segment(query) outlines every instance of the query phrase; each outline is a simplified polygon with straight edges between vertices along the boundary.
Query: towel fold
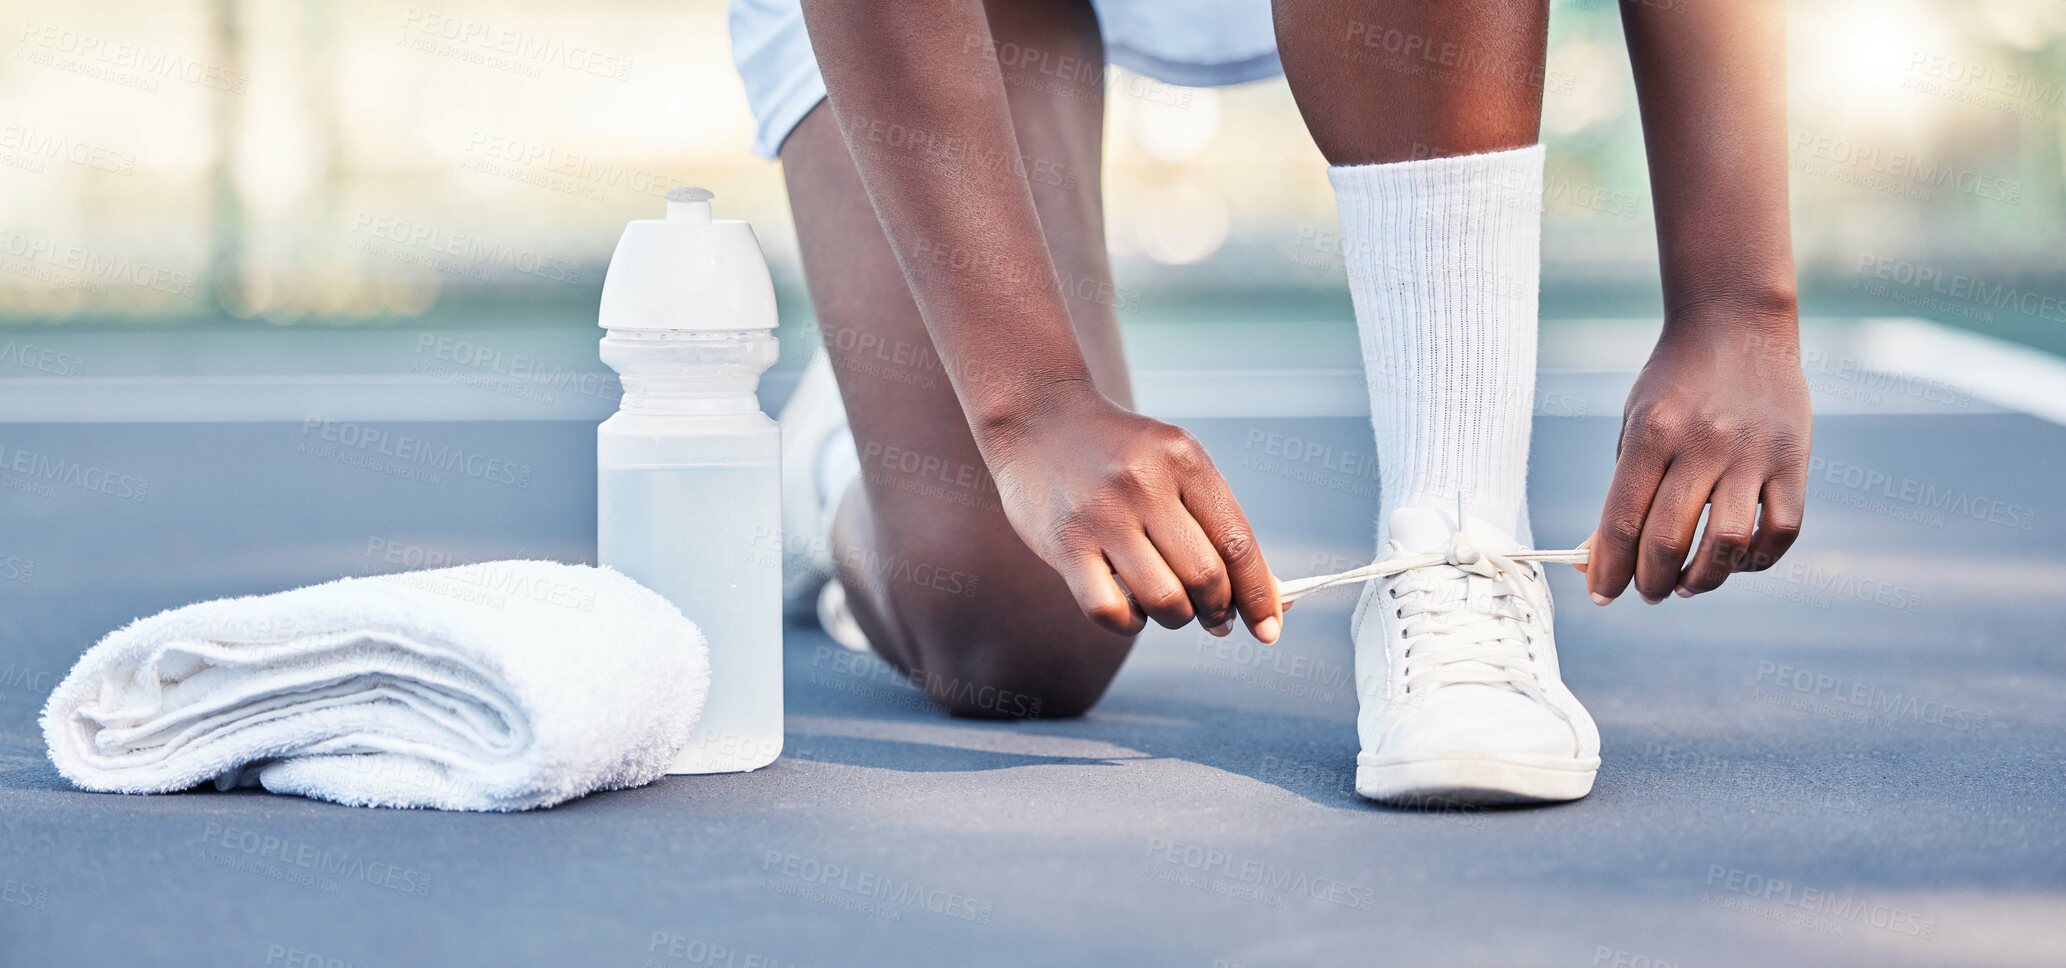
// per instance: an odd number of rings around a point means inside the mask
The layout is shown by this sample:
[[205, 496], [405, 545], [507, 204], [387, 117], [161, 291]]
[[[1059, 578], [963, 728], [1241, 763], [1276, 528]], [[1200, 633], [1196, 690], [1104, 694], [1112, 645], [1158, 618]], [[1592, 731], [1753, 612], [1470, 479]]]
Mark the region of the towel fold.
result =
[[67, 779], [88, 791], [166, 793], [213, 781], [220, 787], [253, 786], [353, 805], [506, 811], [550, 806], [593, 791], [642, 785], [659, 777], [688, 738], [708, 693], [709, 663], [703, 636], [669, 601], [613, 570], [542, 561], [499, 561], [436, 570], [346, 579], [274, 594], [200, 602], [133, 622], [91, 648], [52, 693], [41, 718], [52, 761]]

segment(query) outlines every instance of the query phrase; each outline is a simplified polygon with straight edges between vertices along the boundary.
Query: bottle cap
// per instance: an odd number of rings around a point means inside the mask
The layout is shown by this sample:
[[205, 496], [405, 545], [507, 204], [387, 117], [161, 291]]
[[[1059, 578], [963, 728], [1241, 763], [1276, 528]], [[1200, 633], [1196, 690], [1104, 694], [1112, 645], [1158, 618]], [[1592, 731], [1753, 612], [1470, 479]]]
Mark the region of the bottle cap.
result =
[[756, 237], [746, 221], [712, 218], [712, 191], [685, 185], [668, 191], [665, 218], [630, 221], [624, 230], [605, 275], [598, 320], [603, 329], [622, 331], [703, 332], [775, 329], [778, 319], [771, 275]]

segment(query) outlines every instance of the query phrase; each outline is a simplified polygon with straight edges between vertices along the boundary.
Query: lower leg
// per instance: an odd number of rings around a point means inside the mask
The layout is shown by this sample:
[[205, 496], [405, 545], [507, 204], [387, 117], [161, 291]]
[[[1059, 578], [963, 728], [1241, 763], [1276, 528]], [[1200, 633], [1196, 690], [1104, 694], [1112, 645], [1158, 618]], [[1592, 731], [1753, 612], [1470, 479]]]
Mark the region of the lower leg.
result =
[[1393, 509], [1414, 505], [1449, 512], [1461, 502], [1469, 513], [1526, 544], [1525, 474], [1534, 390], [1542, 157], [1534, 143], [1541, 113], [1541, 69], [1547, 19], [1543, 0], [1393, 5], [1381, 11], [1339, 0], [1277, 0], [1279, 47], [1293, 93], [1316, 141], [1328, 158], [1340, 208], [1342, 242], [1364, 353], [1382, 481], [1381, 530]]
[[[811, 294], [861, 457], [861, 480], [841, 499], [832, 534], [833, 557], [853, 616], [876, 652], [908, 675], [949, 712], [979, 716], [1068, 716], [1096, 702], [1131, 646], [1131, 639], [1104, 633], [1083, 616], [1059, 576], [1022, 544], [1006, 519], [948, 378], [828, 110], [808, 115], [781, 149]], [[1040, 76], [1007, 86], [1026, 170], [1082, 348], [1101, 390], [1118, 401], [1131, 399], [1110, 300], [1110, 286], [1098, 192], [1102, 107], [1100, 89], [1057, 91], [1055, 77]], [[1050, 56], [1102, 58], [1091, 12], [1068, 5], [1021, 5], [991, 16], [996, 41]]]
[[[1456, 531], [1484, 532], [1477, 521], [1526, 546], [1525, 474], [1533, 399], [1543, 160], [1537, 137], [1546, 0], [1458, 0], [1387, 4], [1381, 17], [1340, 0], [1276, 0], [1281, 55], [1302, 113], [1332, 167], [1348, 273], [1365, 357], [1389, 538], [1413, 553], [1453, 549]], [[1367, 587], [1354, 619], [1359, 706], [1358, 792], [1387, 802], [1496, 803], [1568, 800], [1587, 795], [1598, 767], [1598, 728], [1558, 678], [1546, 588], [1539, 568], [1450, 559], [1377, 581]], [[1450, 522], [1447, 513], [1461, 503], [1469, 518]]]
[[1294, 98], [1320, 151], [1333, 166], [1363, 165], [1514, 149], [1536, 144], [1540, 124], [1548, 15], [1548, 0], [1453, 0], [1381, 4], [1343, 0], [1275, 0], [1274, 15], [1280, 57]]

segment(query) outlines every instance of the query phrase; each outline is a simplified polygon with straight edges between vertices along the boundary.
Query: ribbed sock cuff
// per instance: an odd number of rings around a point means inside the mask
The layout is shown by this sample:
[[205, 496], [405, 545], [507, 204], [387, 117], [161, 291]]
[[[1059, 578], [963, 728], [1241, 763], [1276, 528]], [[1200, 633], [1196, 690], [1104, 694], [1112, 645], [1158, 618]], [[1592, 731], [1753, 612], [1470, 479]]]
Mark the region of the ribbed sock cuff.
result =
[[1341, 236], [1369, 387], [1385, 511], [1411, 503], [1450, 511], [1461, 494], [1467, 511], [1527, 542], [1525, 479], [1533, 404], [1544, 149], [1538, 145], [1511, 151], [1329, 169], [1340, 212]]

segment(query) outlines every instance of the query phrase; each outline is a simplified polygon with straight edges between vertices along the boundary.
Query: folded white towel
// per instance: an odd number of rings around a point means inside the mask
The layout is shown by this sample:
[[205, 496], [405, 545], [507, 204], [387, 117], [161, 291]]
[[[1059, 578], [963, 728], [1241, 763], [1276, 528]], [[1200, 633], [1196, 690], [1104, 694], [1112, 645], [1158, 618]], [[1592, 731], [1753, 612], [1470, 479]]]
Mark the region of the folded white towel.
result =
[[91, 648], [51, 695], [41, 720], [53, 763], [67, 779], [88, 790], [131, 793], [170, 792], [214, 780], [221, 788], [250, 785], [353, 805], [507, 811], [549, 806], [597, 790], [639, 786], [659, 777], [688, 738], [707, 695], [710, 665], [702, 633], [667, 600], [613, 570], [541, 561], [500, 561], [437, 570], [347, 579], [275, 594], [201, 602], [133, 622]]

